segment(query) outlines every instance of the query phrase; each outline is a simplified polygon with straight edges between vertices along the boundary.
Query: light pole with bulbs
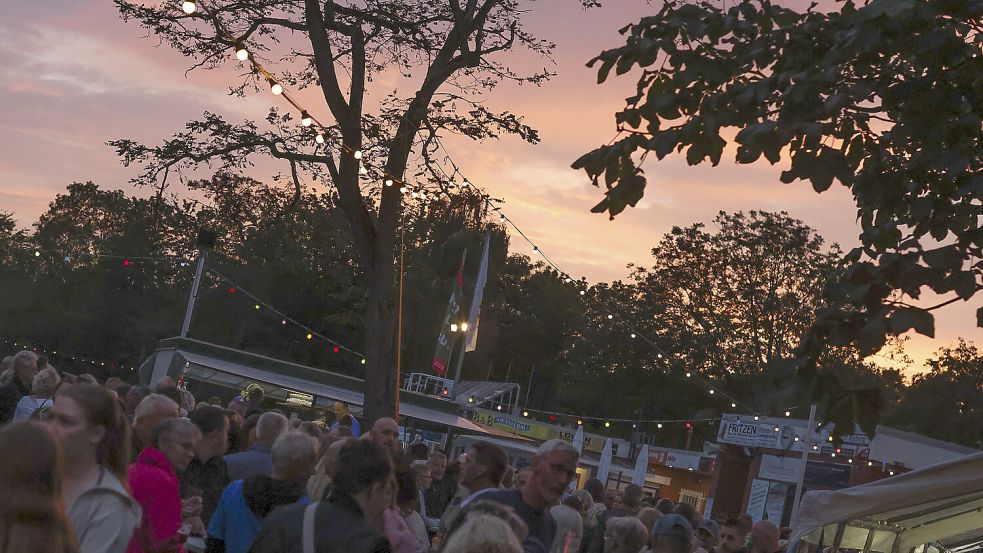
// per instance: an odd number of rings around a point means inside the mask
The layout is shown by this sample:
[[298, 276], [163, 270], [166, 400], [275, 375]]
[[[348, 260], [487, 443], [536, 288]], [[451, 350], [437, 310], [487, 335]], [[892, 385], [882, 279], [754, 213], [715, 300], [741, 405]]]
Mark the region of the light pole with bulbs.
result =
[[461, 342], [456, 364], [453, 382], [453, 397], [456, 398], [457, 391], [456, 386], [460, 378], [460, 377], [465, 350], [468, 326], [468, 322], [462, 322], [460, 323], [451, 323], [450, 328], [451, 332], [455, 334], [455, 340], [458, 333], [462, 334], [464, 337]]

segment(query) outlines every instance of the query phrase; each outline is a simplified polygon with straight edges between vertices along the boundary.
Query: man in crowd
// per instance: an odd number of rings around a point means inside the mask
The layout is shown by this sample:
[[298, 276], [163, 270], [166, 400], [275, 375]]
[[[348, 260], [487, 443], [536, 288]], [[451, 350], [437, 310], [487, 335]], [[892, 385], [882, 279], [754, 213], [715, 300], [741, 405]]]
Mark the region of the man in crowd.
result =
[[290, 425], [288, 419], [282, 414], [270, 411], [262, 414], [258, 420], [256, 428], [256, 443], [250, 448], [244, 451], [225, 456], [230, 481], [240, 480], [253, 476], [262, 474], [269, 477], [273, 472], [273, 467], [271, 455], [271, 449], [274, 442]]
[[589, 551], [592, 553], [602, 553], [605, 549], [604, 545], [607, 523], [610, 519], [618, 517], [634, 517], [638, 515], [639, 506], [643, 493], [641, 487], [632, 483], [626, 487], [622, 493], [621, 501], [600, 515], [595, 526]]
[[425, 507], [430, 516], [439, 517], [444, 513], [457, 491], [458, 486], [456, 481], [446, 473], [448, 459], [446, 453], [436, 449], [430, 454], [428, 462], [431, 476], [431, 487], [425, 491]]
[[195, 449], [195, 456], [180, 476], [182, 497], [187, 498], [200, 494], [202, 498], [202, 521], [207, 525], [225, 488], [230, 482], [227, 466], [223, 458], [228, 447], [228, 429], [229, 423], [222, 408], [209, 405], [203, 405], [192, 412], [189, 418], [199, 429], [201, 436]]
[[655, 508], [661, 512], [664, 515], [670, 514], [674, 512], [675, 506], [674, 502], [668, 498], [661, 498], [657, 503]]
[[390, 453], [373, 440], [350, 440], [340, 451], [329, 498], [312, 506], [294, 505], [279, 509], [268, 517], [250, 549], [250, 553], [300, 553], [304, 551], [304, 522], [307, 509], [311, 509], [314, 545], [309, 550], [324, 551], [344, 551], [354, 553], [389, 553], [391, 548], [387, 539], [373, 525], [392, 500], [392, 468]]
[[739, 553], [743, 550], [747, 533], [741, 521], [736, 518], [729, 518], [720, 526], [719, 537], [719, 543], [716, 549], [716, 553]]
[[661, 517], [652, 529], [651, 553], [690, 553], [693, 530], [692, 526], [686, 518], [673, 512]]
[[615, 489], [606, 489], [603, 503], [608, 510], [613, 509], [619, 500], [620, 492]]
[[400, 453], [401, 447], [399, 440], [399, 428], [397, 423], [391, 418], [379, 418], [373, 425], [369, 433], [372, 440], [392, 453]]
[[719, 538], [720, 527], [713, 519], [704, 516], [696, 525], [693, 537], [693, 541], [696, 546], [693, 551], [701, 551], [705, 553], [714, 553], [716, 544]]
[[507, 454], [499, 446], [484, 442], [473, 442], [462, 457], [460, 473], [461, 486], [440, 520], [439, 526], [442, 531], [446, 532], [455, 526], [456, 520], [461, 510], [477, 498], [499, 488], [505, 470], [508, 464]]
[[137, 406], [134, 413], [131, 457], [135, 460], [141, 451], [151, 443], [151, 436], [153, 429], [165, 420], [179, 417], [179, 405], [172, 400], [162, 395], [156, 394], [149, 394]]
[[750, 532], [751, 536], [751, 553], [779, 553], [782, 549], [779, 542], [780, 532], [777, 526], [772, 522], [768, 520], [762, 520], [754, 523]]
[[38, 365], [38, 356], [33, 352], [25, 350], [16, 354], [11, 361], [12, 373], [12, 378], [0, 387], [0, 424], [5, 424], [12, 420], [18, 403], [22, 397], [29, 395], [32, 381], [39, 370]]
[[526, 524], [529, 531], [522, 543], [524, 553], [544, 553], [549, 551], [555, 534], [556, 524], [550, 514], [549, 507], [556, 504], [564, 493], [575, 476], [580, 453], [568, 442], [554, 438], [542, 444], [533, 458], [533, 474], [521, 490], [494, 490], [482, 494], [480, 499], [495, 501], [511, 507]]
[[272, 446], [271, 457], [274, 468], [272, 476], [259, 475], [231, 483], [223, 492], [221, 500], [208, 528], [207, 551], [224, 551], [228, 553], [246, 553], [253, 541], [267, 515], [279, 506], [300, 502], [306, 504], [310, 501], [305, 494], [305, 487], [316, 462], [315, 440], [300, 432], [288, 431], [280, 435]]

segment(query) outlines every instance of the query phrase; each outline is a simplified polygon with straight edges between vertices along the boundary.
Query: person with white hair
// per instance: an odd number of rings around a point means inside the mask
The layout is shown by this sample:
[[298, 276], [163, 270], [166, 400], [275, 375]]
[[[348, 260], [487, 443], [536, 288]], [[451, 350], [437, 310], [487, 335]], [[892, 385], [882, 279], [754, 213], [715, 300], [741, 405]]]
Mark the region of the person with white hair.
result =
[[131, 456], [134, 461], [141, 451], [150, 444], [153, 429], [165, 420], [179, 417], [179, 406], [174, 401], [167, 397], [159, 394], [150, 394], [142, 399], [134, 411], [134, 418], [132, 428], [132, 443]]
[[225, 456], [230, 481], [241, 480], [261, 474], [268, 476], [272, 475], [274, 468], [272, 461], [271, 452], [272, 445], [280, 435], [289, 429], [290, 425], [289, 420], [282, 414], [270, 411], [260, 415], [256, 427], [256, 443], [247, 450]]
[[583, 520], [581, 514], [577, 511], [565, 505], [556, 505], [550, 508], [551, 515], [556, 522], [556, 532], [551, 550], [551, 553], [562, 553], [579, 551], [580, 546], [583, 535]]
[[34, 377], [39, 371], [37, 353], [25, 350], [15, 354], [11, 362], [12, 371], [10, 380], [0, 385], [0, 424], [11, 422], [20, 399], [30, 394], [30, 387]]
[[311, 502], [305, 492], [307, 481], [314, 469], [317, 453], [315, 440], [303, 432], [289, 431], [281, 434], [271, 447], [272, 475], [258, 475], [232, 482], [225, 488], [218, 506], [210, 522], [206, 541], [207, 551], [224, 551], [228, 553], [246, 553], [260, 530], [264, 519], [276, 507], [299, 502], [305, 504]]
[[55, 368], [50, 365], [36, 374], [32, 381], [30, 394], [20, 399], [15, 410], [13, 420], [24, 420], [29, 418], [40, 409], [49, 409], [53, 404], [53, 395], [61, 380]]
[[524, 553], [546, 553], [550, 551], [556, 532], [556, 523], [547, 508], [557, 504], [568, 488], [571, 481], [575, 478], [580, 453], [568, 442], [558, 439], [551, 439], [541, 445], [532, 461], [533, 473], [522, 489], [498, 490], [487, 492], [481, 496], [483, 500], [495, 501], [512, 507], [528, 528], [528, 534], [522, 543]]

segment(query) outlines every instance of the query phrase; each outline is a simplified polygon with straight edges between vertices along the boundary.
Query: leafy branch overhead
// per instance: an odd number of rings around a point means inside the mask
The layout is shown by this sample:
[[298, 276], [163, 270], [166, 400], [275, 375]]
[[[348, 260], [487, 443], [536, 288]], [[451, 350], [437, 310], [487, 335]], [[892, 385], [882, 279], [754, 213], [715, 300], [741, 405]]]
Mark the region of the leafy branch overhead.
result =
[[[860, 6], [851, 0], [837, 3], [833, 12], [797, 11], [762, 0], [728, 3], [668, 0], [656, 14], [624, 29], [626, 45], [603, 52], [588, 64], [598, 69], [598, 80], [639, 71], [636, 92], [617, 115], [618, 138], [580, 157], [573, 165], [608, 190], [595, 210], [614, 216], [640, 200], [647, 184], [642, 166], [647, 156], [684, 155], [688, 164], [720, 163], [730, 142], [736, 143], [734, 161], [745, 164], [761, 160], [785, 166], [781, 182], [808, 181], [818, 193], [829, 189], [835, 181], [849, 188], [857, 204], [861, 246], [846, 254], [847, 267], [827, 290], [829, 305], [821, 310], [797, 352], [807, 375], [815, 375], [815, 361], [825, 347], [855, 344], [866, 354], [882, 348], [886, 335], [915, 331], [932, 337], [934, 331], [933, 309], [971, 298], [980, 289], [983, 234], [978, 222], [983, 210], [983, 1], [907, 0], [872, 0]], [[926, 289], [944, 297], [934, 306], [923, 302]]]

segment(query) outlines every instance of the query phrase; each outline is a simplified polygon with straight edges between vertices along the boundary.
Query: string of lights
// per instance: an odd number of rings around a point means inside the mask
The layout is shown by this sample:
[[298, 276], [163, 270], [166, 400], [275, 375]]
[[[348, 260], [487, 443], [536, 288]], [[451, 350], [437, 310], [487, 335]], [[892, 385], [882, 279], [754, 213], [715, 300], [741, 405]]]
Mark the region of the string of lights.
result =
[[[237, 40], [223, 27], [219, 18], [209, 14], [202, 1], [184, 0], [181, 5], [184, 13], [208, 19], [213, 23], [220, 38], [232, 47], [236, 59], [250, 64], [268, 83], [272, 94], [283, 98], [300, 113], [302, 128], [316, 126], [315, 143], [319, 145], [324, 144], [330, 129], [310, 114], [256, 58], [243, 43]], [[663, 359], [670, 367], [677, 368], [688, 378], [696, 378], [707, 390], [708, 395], [720, 397], [729, 402], [732, 409], [754, 410], [738, 404], [735, 398], [717, 387], [707, 378], [685, 367], [681, 367], [673, 355], [665, 351], [658, 343], [643, 332], [641, 326], [625, 318], [623, 314], [611, 311], [599, 300], [588, 295], [589, 287], [581, 286], [577, 280], [580, 295], [594, 304], [595, 309], [607, 315], [608, 321], [618, 319], [632, 339], [640, 339], [656, 351], [658, 358]], [[495, 200], [484, 190], [474, 185], [470, 179], [465, 178], [438, 136], [434, 136], [436, 143], [446, 154], [445, 158], [453, 168], [453, 175], [448, 175], [441, 166], [441, 171], [452, 185], [446, 187], [444, 191], [456, 188], [455, 178], [461, 176], [463, 189], [470, 187], [478, 192], [488, 207], [499, 214], [499, 222], [509, 224], [532, 248], [552, 268], [568, 283], [574, 282], [573, 278], [556, 263], [509, 217], [502, 210], [500, 206], [494, 205]], [[383, 172], [382, 179], [383, 186], [388, 187], [399, 185], [399, 191], [414, 198], [427, 199], [427, 191], [394, 175]], [[359, 174], [363, 176], [369, 174], [361, 151], [342, 143], [340, 149], [342, 154], [351, 155], [359, 165]], [[283, 321], [291, 321], [307, 330], [312, 338], [315, 334], [310, 328], [284, 316]], [[354, 350], [345, 349], [360, 357], [364, 364], [365, 359]], [[268, 306], [274, 313], [280, 311]]]
[[17, 349], [22, 349], [32, 351], [41, 355], [44, 355], [53, 361], [69, 361], [93, 366], [106, 367], [116, 367], [123, 370], [136, 371], [136, 367], [119, 361], [109, 361], [96, 359], [80, 355], [68, 354], [63, 353], [59, 354], [57, 350], [52, 350], [34, 345], [27, 341], [20, 342], [5, 339], [1, 341], [7, 346]]

